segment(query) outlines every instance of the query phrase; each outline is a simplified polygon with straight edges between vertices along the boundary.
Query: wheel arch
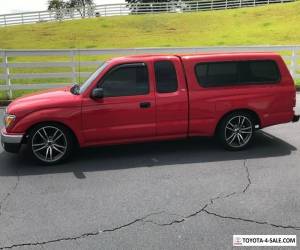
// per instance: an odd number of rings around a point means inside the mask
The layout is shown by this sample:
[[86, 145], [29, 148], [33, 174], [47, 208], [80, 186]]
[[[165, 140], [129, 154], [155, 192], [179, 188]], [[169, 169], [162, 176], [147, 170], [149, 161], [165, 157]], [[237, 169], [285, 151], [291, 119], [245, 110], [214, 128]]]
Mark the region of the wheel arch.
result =
[[79, 146], [80, 144], [75, 132], [74, 131], [71, 127], [64, 123], [63, 122], [53, 121], [49, 120], [51, 121], [46, 121], [38, 122], [34, 124], [33, 124], [26, 130], [25, 135], [23, 139], [22, 143], [27, 143], [27, 141], [31, 131], [36, 127], [44, 124], [49, 126], [50, 125], [57, 125], [62, 126], [66, 129], [67, 129], [70, 134], [71, 134], [73, 141], [76, 146]]
[[[257, 129], [261, 127], [261, 120], [257, 112], [254, 111], [250, 109], [246, 108], [240, 108], [242, 109], [237, 109], [226, 112], [228, 113], [223, 114], [223, 116], [219, 119], [217, 124], [215, 128], [214, 134], [216, 134], [217, 133], [220, 126], [223, 120], [229, 115], [233, 113], [240, 112], [246, 113], [250, 114], [253, 119], [255, 123], [255, 128]], [[257, 126], [258, 124], [258, 128]]]

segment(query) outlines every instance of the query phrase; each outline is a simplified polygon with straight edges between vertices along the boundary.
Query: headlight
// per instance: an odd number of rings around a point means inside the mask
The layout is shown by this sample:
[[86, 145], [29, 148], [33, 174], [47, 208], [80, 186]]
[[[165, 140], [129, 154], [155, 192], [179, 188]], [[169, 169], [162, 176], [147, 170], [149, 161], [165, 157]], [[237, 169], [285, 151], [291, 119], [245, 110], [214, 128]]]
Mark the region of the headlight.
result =
[[16, 118], [16, 117], [15, 115], [5, 114], [4, 117], [4, 122], [5, 128], [7, 128], [13, 124]]

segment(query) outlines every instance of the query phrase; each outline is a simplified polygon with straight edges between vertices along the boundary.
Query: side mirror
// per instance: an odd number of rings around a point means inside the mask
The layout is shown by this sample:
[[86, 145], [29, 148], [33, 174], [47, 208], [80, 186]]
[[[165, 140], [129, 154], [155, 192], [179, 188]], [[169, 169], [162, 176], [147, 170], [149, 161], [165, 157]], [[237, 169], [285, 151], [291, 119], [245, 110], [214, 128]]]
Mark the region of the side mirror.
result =
[[91, 97], [95, 99], [100, 99], [104, 97], [104, 92], [103, 88], [97, 88], [93, 89], [93, 90], [91, 94]]

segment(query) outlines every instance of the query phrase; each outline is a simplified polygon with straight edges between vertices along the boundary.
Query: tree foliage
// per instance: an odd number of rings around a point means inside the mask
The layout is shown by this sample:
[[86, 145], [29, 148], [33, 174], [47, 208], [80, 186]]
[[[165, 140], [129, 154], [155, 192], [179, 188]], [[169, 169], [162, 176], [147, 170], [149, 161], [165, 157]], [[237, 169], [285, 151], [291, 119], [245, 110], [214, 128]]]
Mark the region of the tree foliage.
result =
[[57, 12], [56, 13], [56, 18], [59, 19], [64, 19], [62, 18], [66, 15], [71, 16], [75, 15], [73, 10], [76, 9], [80, 14], [82, 18], [86, 17], [88, 14], [88, 16], [92, 16], [94, 11], [94, 1], [92, 0], [71, 0], [67, 1], [59, 0], [49, 0], [48, 5], [48, 10]]
[[70, 0], [70, 1], [66, 3], [72, 8], [76, 8], [79, 13], [80, 13], [81, 17], [85, 17], [88, 13], [93, 5], [94, 5], [94, 1], [92, 0]]
[[48, 10], [56, 10], [60, 9], [65, 8], [65, 4], [67, 4], [62, 0], [49, 0], [48, 3]]

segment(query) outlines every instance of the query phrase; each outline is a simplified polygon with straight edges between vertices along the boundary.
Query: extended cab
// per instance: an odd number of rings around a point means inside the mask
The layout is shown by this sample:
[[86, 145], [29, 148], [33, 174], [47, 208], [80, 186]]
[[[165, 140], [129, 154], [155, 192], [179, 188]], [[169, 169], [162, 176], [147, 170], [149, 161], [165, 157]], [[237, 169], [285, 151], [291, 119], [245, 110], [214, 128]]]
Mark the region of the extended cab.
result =
[[18, 152], [21, 144], [27, 144], [33, 156], [42, 163], [53, 164], [65, 159], [70, 155], [75, 145], [82, 147], [181, 138], [196, 136], [212, 136], [217, 135], [224, 147], [230, 150], [242, 150], [251, 143], [254, 131], [267, 126], [299, 120], [299, 116], [295, 115], [296, 94], [294, 82], [282, 58], [275, 53], [212, 53], [207, 54], [173, 55], [147, 55], [116, 58], [106, 62], [81, 86], [76, 85], [71, 88], [52, 90], [17, 99], [8, 106], [4, 119], [5, 125], [1, 132], [1, 138], [5, 151]]

